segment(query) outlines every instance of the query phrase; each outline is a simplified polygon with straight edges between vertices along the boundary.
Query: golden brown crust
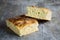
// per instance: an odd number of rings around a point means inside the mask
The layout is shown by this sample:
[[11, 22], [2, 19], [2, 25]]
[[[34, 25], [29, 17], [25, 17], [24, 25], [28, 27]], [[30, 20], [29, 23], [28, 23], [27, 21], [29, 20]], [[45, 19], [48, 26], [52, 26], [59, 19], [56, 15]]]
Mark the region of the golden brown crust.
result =
[[7, 20], [11, 22], [15, 25], [21, 27], [22, 26], [29, 25], [37, 22], [35, 21], [37, 20], [24, 16], [19, 16], [12, 18], [11, 18]]

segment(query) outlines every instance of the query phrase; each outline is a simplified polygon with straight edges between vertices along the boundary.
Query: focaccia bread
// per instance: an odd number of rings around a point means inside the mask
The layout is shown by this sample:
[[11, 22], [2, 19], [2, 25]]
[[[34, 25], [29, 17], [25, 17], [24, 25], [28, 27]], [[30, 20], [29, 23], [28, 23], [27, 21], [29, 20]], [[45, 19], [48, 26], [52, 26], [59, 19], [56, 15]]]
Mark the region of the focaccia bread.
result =
[[26, 35], [32, 33], [36, 31], [38, 31], [38, 24], [37, 20], [23, 16], [16, 16], [18, 17], [11, 18], [7, 20], [6, 21], [7, 27], [8, 27], [18, 35], [21, 36]]
[[40, 7], [40, 8], [33, 6], [34, 7], [31, 6], [29, 7], [27, 7], [27, 14], [24, 14], [27, 16], [39, 19], [46, 20], [51, 20], [52, 13], [50, 9], [49, 11], [49, 9]]

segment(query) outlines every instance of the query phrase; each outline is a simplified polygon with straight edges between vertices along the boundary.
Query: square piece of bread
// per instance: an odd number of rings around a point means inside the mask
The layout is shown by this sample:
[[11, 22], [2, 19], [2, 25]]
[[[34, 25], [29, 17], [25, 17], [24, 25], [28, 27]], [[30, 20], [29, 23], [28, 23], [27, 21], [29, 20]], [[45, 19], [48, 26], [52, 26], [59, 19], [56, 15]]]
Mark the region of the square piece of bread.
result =
[[18, 35], [21, 36], [26, 35], [32, 33], [36, 31], [38, 31], [38, 24], [37, 20], [23, 16], [16, 16], [18, 17], [11, 18], [7, 20], [6, 21], [7, 27], [8, 27]]
[[44, 20], [51, 20], [52, 13], [51, 10], [50, 10], [46, 8], [40, 8], [33, 6], [34, 7], [30, 6], [28, 8], [27, 6], [27, 11], [28, 13], [24, 15], [31, 17]]

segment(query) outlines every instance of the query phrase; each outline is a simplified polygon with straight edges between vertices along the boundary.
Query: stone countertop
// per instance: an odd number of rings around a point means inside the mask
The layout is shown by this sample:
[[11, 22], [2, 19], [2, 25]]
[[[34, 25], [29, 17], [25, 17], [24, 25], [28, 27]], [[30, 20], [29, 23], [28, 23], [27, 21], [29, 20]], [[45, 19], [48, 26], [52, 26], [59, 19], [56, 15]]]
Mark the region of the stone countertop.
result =
[[[0, 40], [60, 40], [60, 1], [58, 0], [41, 0], [43, 1], [40, 0], [36, 0], [38, 1], [34, 0], [9, 0], [3, 1], [5, 0], [0, 0]], [[25, 36], [20, 37], [18, 36], [14, 33], [8, 28], [7, 27], [5, 21], [6, 19], [12, 17], [26, 13], [26, 7], [28, 6], [32, 6], [33, 4], [35, 6], [49, 8], [52, 12], [52, 20], [47, 22], [42, 22], [44, 23], [40, 22], [39, 29], [39, 31]]]

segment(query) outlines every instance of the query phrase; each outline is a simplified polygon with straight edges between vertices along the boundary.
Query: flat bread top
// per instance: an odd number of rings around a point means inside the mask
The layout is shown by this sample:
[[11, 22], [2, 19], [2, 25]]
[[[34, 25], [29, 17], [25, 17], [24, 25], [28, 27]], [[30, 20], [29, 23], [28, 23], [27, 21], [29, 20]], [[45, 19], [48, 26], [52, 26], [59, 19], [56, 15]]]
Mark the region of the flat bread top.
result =
[[37, 19], [36, 21], [35, 19], [24, 16], [16, 16], [16, 17], [8, 19], [8, 20], [14, 24], [14, 25], [18, 26], [22, 26], [29, 25], [35, 23], [37, 23]]

